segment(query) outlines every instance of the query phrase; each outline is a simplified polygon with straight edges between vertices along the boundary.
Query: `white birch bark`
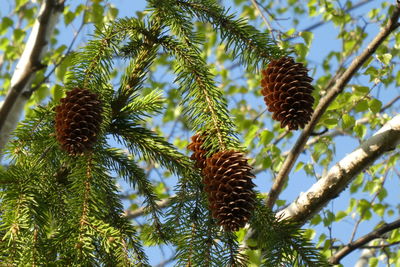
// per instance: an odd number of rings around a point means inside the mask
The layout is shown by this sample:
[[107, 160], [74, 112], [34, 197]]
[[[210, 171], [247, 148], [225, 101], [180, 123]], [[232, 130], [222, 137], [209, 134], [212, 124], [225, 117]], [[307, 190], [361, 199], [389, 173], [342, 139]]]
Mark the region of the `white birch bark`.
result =
[[301, 193], [299, 197], [286, 208], [281, 211], [277, 214], [278, 217], [282, 216], [282, 219], [291, 219], [298, 222], [304, 223], [340, 194], [361, 171], [365, 169], [386, 152], [394, 149], [400, 142], [400, 115], [397, 115], [389, 121], [377, 132], [370, 138], [364, 142], [355, 150], [346, 156], [332, 167], [325, 176], [316, 183], [305, 193]]
[[15, 129], [21, 117], [25, 105], [31, 94], [29, 91], [36, 72], [40, 69], [44, 67], [41, 62], [44, 55], [48, 48], [48, 44], [59, 17], [63, 10], [65, 0], [44, 0], [37, 18], [27, 41], [25, 48], [21, 57], [12, 76], [10, 88], [5, 99], [0, 107], [0, 159], [1, 161], [2, 152], [11, 134]]

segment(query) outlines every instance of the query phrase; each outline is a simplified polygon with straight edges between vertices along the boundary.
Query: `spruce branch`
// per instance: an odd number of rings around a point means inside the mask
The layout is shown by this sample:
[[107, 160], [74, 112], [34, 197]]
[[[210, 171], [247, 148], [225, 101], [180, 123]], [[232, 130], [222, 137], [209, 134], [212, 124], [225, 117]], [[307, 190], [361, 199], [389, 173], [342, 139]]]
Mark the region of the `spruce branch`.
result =
[[138, 53], [137, 57], [133, 60], [124, 73], [127, 75], [123, 75], [121, 85], [112, 103], [112, 109], [114, 114], [117, 114], [126, 104], [131, 102], [134, 92], [138, 90], [142, 85], [145, 77], [148, 72], [148, 70], [155, 58], [157, 49], [154, 47], [143, 47]]
[[266, 205], [271, 208], [273, 207], [282, 190], [284, 185], [288, 179], [289, 174], [303, 148], [318, 122], [328, 107], [334, 100], [345, 88], [348, 83], [351, 79], [362, 66], [373, 54], [383, 42], [399, 25], [398, 21], [400, 14], [400, 3], [398, 3], [394, 9], [386, 24], [383, 26], [381, 30], [362, 53], [353, 60], [350, 65], [339, 77], [335, 78], [335, 81], [332, 86], [326, 89], [327, 93], [319, 102], [316, 108], [309, 124], [304, 129], [290, 152], [286, 158], [279, 172], [276, 177], [273, 185], [269, 192], [268, 197], [266, 201]]
[[77, 241], [76, 246], [79, 250], [80, 257], [82, 255], [88, 256], [91, 254], [92, 248], [91, 239], [87, 238], [87, 233], [90, 220], [89, 219], [89, 208], [90, 210], [89, 204], [91, 192], [92, 168], [92, 158], [90, 154], [87, 160], [86, 165], [86, 169], [85, 178], [83, 184], [84, 185], [82, 202], [81, 213], [79, 220], [79, 232]]
[[144, 196], [144, 204], [143, 213], [151, 212], [153, 221], [156, 227], [159, 227], [161, 224], [159, 217], [161, 214], [160, 208], [157, 204], [159, 200], [155, 193], [154, 187], [148, 180], [143, 170], [134, 162], [132, 158], [128, 157], [125, 153], [117, 149], [108, 148], [104, 151], [106, 156], [105, 161], [106, 166], [115, 171], [129, 183], [133, 188], [137, 187], [138, 191], [140, 195]]
[[330, 257], [329, 262], [332, 264], [339, 264], [342, 259], [355, 250], [360, 248], [362, 247], [369, 242], [373, 240], [381, 237], [386, 233], [396, 229], [400, 228], [400, 219], [388, 224], [384, 224], [384, 225], [367, 234], [352, 242], [346, 245], [337, 252], [332, 256]]
[[291, 265], [306, 266], [328, 266], [327, 262], [317, 249], [303, 234], [303, 230], [299, 229], [299, 225], [295, 222], [287, 220], [283, 220], [277, 216], [267, 207], [261, 203], [261, 199], [259, 199], [252, 219], [250, 224], [252, 227], [250, 237], [256, 241], [256, 247], [262, 251], [263, 257], [263, 266], [278, 266], [283, 263], [287, 263]]
[[[114, 99], [111, 106], [114, 114], [115, 114], [132, 100], [134, 94], [142, 85], [151, 65], [155, 59], [158, 47], [154, 40], [158, 37], [162, 28], [158, 23], [154, 23], [148, 30], [142, 22], [132, 19], [129, 20], [125, 19], [124, 20], [120, 20], [115, 24], [118, 29], [124, 29], [128, 28], [133, 36], [139, 34], [143, 35], [141, 42], [142, 45], [134, 49], [135, 57], [127, 68], [122, 76], [120, 86]], [[124, 51], [124, 47], [120, 50]]]
[[319, 180], [305, 193], [301, 193], [299, 197], [286, 208], [278, 213], [278, 216], [287, 219], [293, 220], [302, 224], [318, 212], [333, 199], [337, 197], [360, 172], [372, 164], [374, 161], [385, 153], [394, 149], [400, 142], [400, 115], [397, 115], [389, 121], [377, 132], [370, 138], [365, 141], [356, 149], [342, 159], [331, 168], [326, 175]]
[[187, 45], [194, 43], [198, 44], [199, 40], [198, 36], [194, 33], [193, 28], [193, 24], [191, 18], [181, 9], [174, 2], [169, 0], [166, 1], [154, 0], [149, 1], [149, 5], [153, 10], [152, 19], [159, 21], [170, 28], [173, 34], [179, 37], [182, 42]]
[[199, 54], [198, 48], [183, 44], [171, 37], [163, 36], [159, 41], [166, 51], [176, 57], [178, 63], [176, 68], [177, 76], [176, 81], [180, 83], [184, 96], [183, 103], [187, 103], [184, 114], [192, 119], [192, 127], [198, 131], [203, 130], [212, 134], [206, 136], [205, 145], [206, 147], [210, 141], [210, 135], [215, 133], [218, 144], [210, 145], [210, 153], [230, 147], [239, 147], [238, 143], [234, 136], [234, 126], [228, 112], [226, 103], [221, 92], [215, 85], [213, 80], [213, 76], [209, 71], [206, 64]]
[[157, 162], [162, 166], [166, 168], [173, 173], [179, 175], [184, 173], [191, 168], [192, 164], [185, 155], [182, 154], [178, 151], [162, 137], [151, 131], [134, 122], [119, 120], [114, 120], [110, 126], [110, 133], [114, 135], [117, 141], [126, 146], [133, 155], [141, 155], [144, 160]]
[[238, 58], [250, 68], [263, 66], [272, 59], [283, 56], [285, 53], [278, 48], [271, 38], [270, 38], [264, 33], [262, 33], [242, 19], [235, 19], [234, 15], [230, 14], [215, 1], [211, 0], [194, 1], [192, 0], [174, 0], [174, 2], [181, 7], [184, 11], [197, 17], [203, 22], [209, 22], [214, 28], [214, 29], [219, 31], [222, 41], [226, 43], [228, 49], [233, 46], [231, 50], [234, 58]]
[[[186, 67], [188, 74], [192, 73], [191, 79], [193, 79], [203, 95], [208, 106], [206, 110], [210, 113], [213, 125], [212, 129], [216, 131], [217, 136], [220, 148], [225, 151], [226, 147], [226, 144], [224, 140], [224, 134], [221, 130], [219, 125], [220, 123], [219, 115], [215, 103], [215, 99], [210, 95], [210, 91], [217, 88], [206, 88], [209, 87], [215, 86], [211, 75], [206, 67], [204, 67], [201, 71], [195, 72], [195, 68], [199, 68], [199, 66], [206, 66], [206, 62], [200, 57], [200, 51], [196, 45], [200, 43], [199, 39], [193, 31], [193, 27], [190, 19], [183, 10], [180, 10], [176, 4], [171, 1], [162, 1], [156, 0], [150, 2], [153, 6], [155, 10], [153, 16], [170, 27], [174, 33], [175, 31], [181, 41], [167, 40], [166, 36], [160, 38], [161, 43], [168, 52], [174, 52], [175, 57], [182, 62], [182, 70]], [[190, 101], [189, 99], [185, 99], [184, 102]], [[178, 76], [177, 80], [182, 79]], [[222, 98], [222, 94], [218, 97]]]
[[72, 67], [67, 73], [66, 88], [81, 88], [90, 89], [96, 92], [105, 94], [103, 89], [108, 88], [108, 83], [110, 79], [110, 73], [112, 69], [113, 63], [112, 59], [114, 52], [118, 50], [118, 44], [124, 36], [124, 34], [121, 29], [112, 24], [110, 25], [105, 25], [101, 28], [95, 29], [94, 37], [82, 50], [74, 54], [71, 60]]
[[2, 151], [8, 140], [11, 133], [16, 127], [22, 113], [24, 106], [28, 99], [24, 94], [25, 91], [29, 91], [33, 80], [37, 71], [45, 67], [41, 62], [45, 54], [49, 42], [59, 16], [62, 13], [65, 0], [52, 1], [54, 0], [45, 0], [42, 5], [32, 30], [27, 41], [25, 48], [17, 65], [11, 80], [11, 84], [6, 97], [3, 103], [0, 107], [0, 158], [1, 160]]

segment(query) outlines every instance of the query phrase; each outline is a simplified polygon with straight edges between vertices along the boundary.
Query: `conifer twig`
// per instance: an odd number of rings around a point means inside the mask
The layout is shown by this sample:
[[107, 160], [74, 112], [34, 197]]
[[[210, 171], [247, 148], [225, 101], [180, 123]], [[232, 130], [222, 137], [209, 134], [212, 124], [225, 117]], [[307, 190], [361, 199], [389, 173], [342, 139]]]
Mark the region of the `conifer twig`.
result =
[[355, 58], [347, 69], [338, 77], [332, 87], [326, 89], [327, 93], [320, 101], [316, 108], [309, 124], [305, 128], [297, 140], [294, 146], [286, 158], [281, 169], [277, 175], [273, 185], [270, 191], [266, 202], [267, 206], [271, 208], [273, 207], [287, 180], [290, 172], [303, 148], [319, 120], [332, 102], [345, 88], [345, 87], [354, 75], [361, 67], [373, 54], [382, 43], [399, 25], [398, 21], [400, 13], [400, 1], [396, 6], [393, 13], [390, 17], [387, 23], [383, 26], [381, 30], [360, 55]]
[[388, 224], [385, 224], [377, 229], [348, 244], [341, 249], [332, 256], [330, 257], [329, 262], [332, 264], [339, 264], [341, 259], [342, 259], [353, 251], [360, 248], [369, 242], [373, 240], [381, 237], [386, 233], [396, 229], [400, 228], [400, 219]]
[[59, 16], [63, 10], [65, 0], [45, 0], [42, 5], [23, 52], [11, 79], [11, 85], [3, 104], [0, 108], [0, 160], [2, 154], [1, 152], [8, 141], [10, 134], [15, 128], [21, 116], [24, 106], [28, 99], [24, 94], [25, 91], [29, 91], [35, 75], [37, 71], [45, 67], [41, 62], [45, 54], [49, 42]]

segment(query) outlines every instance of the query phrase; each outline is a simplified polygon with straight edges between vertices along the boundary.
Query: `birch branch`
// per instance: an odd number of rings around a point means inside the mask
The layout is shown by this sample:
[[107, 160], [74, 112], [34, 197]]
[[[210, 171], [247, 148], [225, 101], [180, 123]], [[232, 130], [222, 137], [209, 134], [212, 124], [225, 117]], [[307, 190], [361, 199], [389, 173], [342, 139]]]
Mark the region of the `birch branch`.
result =
[[301, 193], [299, 197], [286, 208], [281, 211], [277, 214], [278, 217], [282, 216], [282, 219], [290, 219], [301, 223], [305, 223], [310, 218], [317, 213], [333, 199], [337, 197], [361, 171], [368, 167], [377, 159], [385, 153], [394, 149], [400, 142], [400, 115], [397, 115], [389, 121], [377, 132], [370, 138], [364, 142], [355, 150], [346, 156], [331, 168], [326, 175], [317, 182], [305, 193]]
[[41, 62], [47, 50], [48, 44], [58, 19], [63, 10], [65, 0], [45, 0], [42, 5], [23, 52], [11, 79], [11, 84], [8, 92], [0, 109], [0, 160], [2, 154], [1, 152], [8, 141], [10, 135], [16, 127], [21, 117], [25, 105], [31, 94], [25, 94], [30, 88], [37, 71], [45, 67]]
[[400, 228], [400, 219], [388, 224], [386, 224], [371, 232], [348, 244], [341, 249], [331, 257], [330, 256], [329, 262], [332, 264], [339, 264], [341, 259], [343, 258], [349, 254], [353, 251], [361, 247], [366, 244], [372, 240], [379, 238], [386, 233], [392, 231], [392, 230]]
[[310, 122], [305, 128], [297, 140], [294, 146], [286, 158], [281, 169], [277, 175], [273, 185], [268, 195], [266, 205], [271, 208], [273, 207], [282, 190], [284, 185], [288, 179], [288, 175], [295, 163], [299, 155], [302, 151], [310, 135], [321, 117], [332, 102], [344, 89], [353, 76], [361, 67], [373, 54], [382, 43], [399, 25], [398, 21], [400, 14], [400, 0], [396, 6], [393, 13], [390, 17], [388, 21], [374, 39], [369, 44], [363, 52], [353, 60], [348, 68], [340, 75], [334, 80], [336, 80], [332, 87], [326, 90], [327, 94], [321, 99], [314, 112]]

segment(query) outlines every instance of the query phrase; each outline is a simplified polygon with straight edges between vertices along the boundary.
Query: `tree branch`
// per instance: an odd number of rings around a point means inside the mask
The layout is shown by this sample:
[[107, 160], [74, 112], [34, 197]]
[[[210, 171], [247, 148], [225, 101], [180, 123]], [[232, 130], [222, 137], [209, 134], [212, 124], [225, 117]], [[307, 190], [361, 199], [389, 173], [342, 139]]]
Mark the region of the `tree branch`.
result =
[[[129, 210], [125, 210], [125, 217], [129, 219], [133, 219], [144, 215], [145, 213], [146, 215], [146, 208], [142, 207], [133, 211]], [[168, 207], [171, 203], [171, 202], [174, 197], [175, 196], [172, 196], [170, 197], [156, 202], [158, 208], [160, 208], [160, 209]]]
[[304, 146], [319, 120], [328, 107], [332, 102], [345, 88], [345, 87], [354, 75], [389, 35], [392, 32], [399, 26], [398, 21], [400, 13], [400, 2], [396, 6], [394, 11], [388, 21], [377, 35], [360, 55], [354, 59], [348, 68], [338, 77], [332, 87], [327, 89], [327, 93], [320, 101], [316, 108], [309, 124], [305, 128], [299, 137], [297, 141], [285, 160], [280, 171], [277, 175], [273, 185], [268, 195], [266, 203], [268, 207], [272, 208], [281, 192], [283, 187], [287, 180], [289, 174]]
[[24, 92], [29, 90], [35, 75], [37, 71], [45, 67], [41, 62], [47, 49], [48, 44], [52, 33], [59, 16], [63, 10], [65, 0], [60, 0], [56, 1], [52, 0], [46, 0], [41, 7], [39, 14], [27, 41], [26, 46], [13, 74], [11, 81], [11, 85], [3, 104], [0, 109], [0, 160], [2, 154], [1, 152], [8, 140], [11, 133], [15, 128], [21, 116], [25, 104], [29, 97], [25, 96]]
[[315, 214], [328, 204], [330, 200], [337, 197], [361, 171], [368, 167], [378, 158], [386, 152], [394, 149], [400, 142], [400, 115], [397, 115], [389, 121], [376, 133], [370, 138], [364, 142], [355, 150], [341, 160], [329, 170], [327, 174], [316, 183], [305, 193], [301, 193], [299, 197], [286, 208], [278, 213], [277, 217], [282, 217], [282, 219], [289, 218], [300, 223], [304, 223]]
[[330, 257], [329, 262], [332, 264], [339, 264], [341, 259], [352, 252], [353, 251], [361, 247], [369, 242], [374, 239], [379, 238], [384, 234], [398, 228], [400, 228], [400, 219], [399, 219], [389, 224], [386, 224], [379, 228], [363, 236], [355, 241], [350, 243], [345, 246], [332, 256]]
[[[311, 31], [321, 26], [322, 26], [328, 22], [330, 22], [330, 20], [326, 21], [327, 20], [322, 20], [318, 22], [307, 27], [300, 31], [301, 32], [306, 32]], [[359, 2], [354, 4], [353, 6], [342, 11], [345, 13], [347, 13], [364, 5], [369, 3], [373, 1], [374, 0], [363, 0]], [[299, 34], [292, 36], [291, 36], [283, 40], [285, 41], [289, 41], [296, 38], [300, 37], [300, 36]]]

